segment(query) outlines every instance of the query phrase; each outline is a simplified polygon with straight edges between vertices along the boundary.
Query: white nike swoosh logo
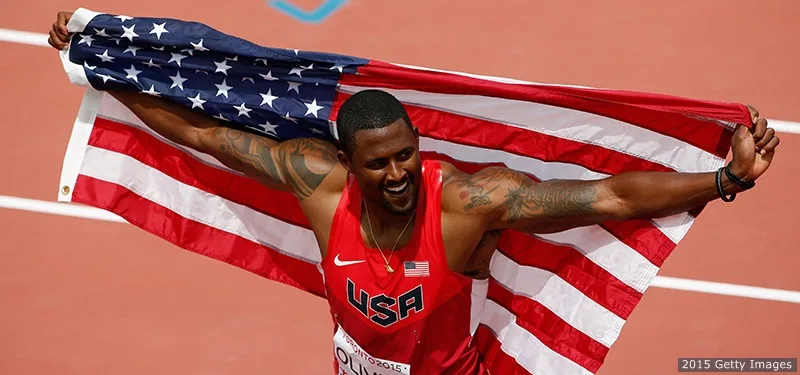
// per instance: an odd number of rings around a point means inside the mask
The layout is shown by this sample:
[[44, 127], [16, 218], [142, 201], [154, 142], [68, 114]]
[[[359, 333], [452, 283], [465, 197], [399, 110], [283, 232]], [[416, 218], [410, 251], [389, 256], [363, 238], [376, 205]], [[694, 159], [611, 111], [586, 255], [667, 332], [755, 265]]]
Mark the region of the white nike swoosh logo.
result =
[[344, 266], [356, 264], [360, 263], [365, 262], [365, 260], [347, 261], [342, 261], [339, 259], [339, 255], [338, 253], [334, 259], [334, 264], [337, 266]]

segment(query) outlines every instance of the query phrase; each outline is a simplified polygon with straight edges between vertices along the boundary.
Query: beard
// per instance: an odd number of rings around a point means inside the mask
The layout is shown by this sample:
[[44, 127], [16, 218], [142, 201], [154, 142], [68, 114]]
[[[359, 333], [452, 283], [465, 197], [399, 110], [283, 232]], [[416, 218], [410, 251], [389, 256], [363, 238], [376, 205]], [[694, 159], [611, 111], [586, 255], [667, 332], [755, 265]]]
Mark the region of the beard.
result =
[[414, 193], [409, 200], [408, 203], [403, 206], [399, 206], [392, 203], [384, 197], [381, 202], [383, 207], [390, 213], [397, 216], [404, 216], [410, 214], [415, 209], [417, 201], [417, 195], [418, 194]]

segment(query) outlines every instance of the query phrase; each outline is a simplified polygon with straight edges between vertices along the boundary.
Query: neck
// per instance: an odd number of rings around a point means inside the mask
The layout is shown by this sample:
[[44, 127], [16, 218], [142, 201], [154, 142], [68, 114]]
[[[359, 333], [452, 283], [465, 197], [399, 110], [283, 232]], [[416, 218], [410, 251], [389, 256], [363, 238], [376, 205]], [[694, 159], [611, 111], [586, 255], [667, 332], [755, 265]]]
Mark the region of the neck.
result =
[[385, 234], [394, 234], [395, 236], [407, 226], [406, 232], [409, 232], [413, 226], [413, 223], [409, 223], [415, 215], [415, 209], [405, 214], [399, 214], [391, 212], [381, 205], [377, 205], [367, 201], [364, 201], [365, 210], [362, 213], [367, 225], [371, 224], [371, 228], [374, 232], [375, 236], [379, 237]]

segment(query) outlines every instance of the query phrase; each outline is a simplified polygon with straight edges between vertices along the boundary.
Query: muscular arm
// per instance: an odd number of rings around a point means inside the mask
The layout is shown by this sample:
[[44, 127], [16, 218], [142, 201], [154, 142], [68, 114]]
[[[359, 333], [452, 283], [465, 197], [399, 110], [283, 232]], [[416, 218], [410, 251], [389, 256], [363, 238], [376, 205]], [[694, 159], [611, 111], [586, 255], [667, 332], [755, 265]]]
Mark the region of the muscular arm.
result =
[[[492, 167], [471, 175], [456, 172], [446, 184], [445, 209], [458, 211], [466, 215], [479, 217], [485, 224], [487, 230], [509, 228], [534, 233], [543, 233], [560, 231], [575, 227], [596, 224], [604, 221], [662, 217], [686, 211], [718, 198], [714, 173], [628, 172], [604, 179], [591, 181], [573, 180], [559, 180], [537, 183], [523, 174], [506, 168]], [[736, 186], [723, 176], [723, 188], [727, 193], [736, 192]]]
[[308, 197], [321, 186], [327, 175], [333, 171], [337, 164], [336, 149], [334, 145], [326, 141], [310, 138], [296, 139], [280, 142], [224, 126], [217, 120], [168, 101], [137, 93], [114, 91], [109, 93], [125, 105], [150, 128], [174, 142], [211, 155], [230, 168], [237, 170], [271, 187], [292, 192], [302, 200]]

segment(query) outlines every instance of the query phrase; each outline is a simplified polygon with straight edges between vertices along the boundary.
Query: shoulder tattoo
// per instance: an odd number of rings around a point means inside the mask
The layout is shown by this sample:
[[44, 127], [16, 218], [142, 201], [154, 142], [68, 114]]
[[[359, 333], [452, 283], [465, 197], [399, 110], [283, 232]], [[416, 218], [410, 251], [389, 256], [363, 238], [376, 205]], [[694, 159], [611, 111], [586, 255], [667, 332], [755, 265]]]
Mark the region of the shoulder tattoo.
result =
[[220, 127], [217, 131], [219, 146], [219, 150], [224, 154], [230, 155], [235, 163], [259, 177], [289, 187], [301, 199], [309, 197], [321, 184], [324, 179], [333, 169], [338, 162], [335, 146], [324, 141], [312, 138], [306, 138], [289, 140], [279, 143], [273, 140], [230, 128]]

